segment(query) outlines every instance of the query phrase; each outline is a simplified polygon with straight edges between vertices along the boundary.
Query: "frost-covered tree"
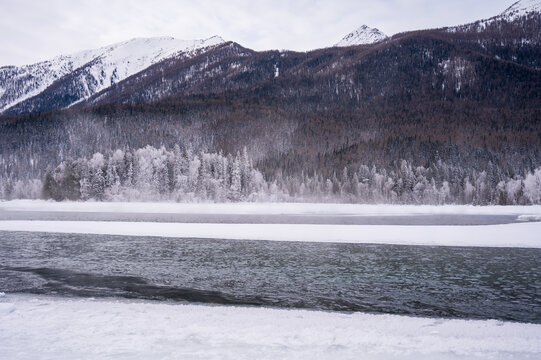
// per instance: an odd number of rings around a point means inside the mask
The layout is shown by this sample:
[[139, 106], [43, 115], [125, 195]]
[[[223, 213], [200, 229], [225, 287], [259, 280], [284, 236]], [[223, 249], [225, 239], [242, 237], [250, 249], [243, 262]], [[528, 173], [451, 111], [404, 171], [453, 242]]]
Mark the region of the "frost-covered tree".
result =
[[242, 176], [240, 159], [238, 154], [233, 163], [231, 172], [230, 199], [238, 201], [241, 197], [242, 185]]
[[524, 193], [527, 198], [531, 203], [536, 204], [541, 203], [541, 168], [537, 168], [533, 173], [529, 173], [524, 180]]

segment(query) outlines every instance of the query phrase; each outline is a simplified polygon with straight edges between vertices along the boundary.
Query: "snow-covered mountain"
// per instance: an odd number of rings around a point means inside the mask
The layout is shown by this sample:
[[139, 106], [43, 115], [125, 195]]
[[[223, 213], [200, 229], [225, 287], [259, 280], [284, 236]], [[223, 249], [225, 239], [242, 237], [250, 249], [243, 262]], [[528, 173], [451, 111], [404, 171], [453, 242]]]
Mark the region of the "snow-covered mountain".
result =
[[199, 50], [212, 47], [225, 42], [219, 37], [215, 36], [205, 40], [181, 40], [170, 37], [138, 38], [92, 50], [88, 50], [65, 56], [59, 56], [53, 59], [34, 64], [17, 67], [13, 66], [0, 67], [0, 113], [41, 93], [61, 80], [70, 77], [66, 95], [69, 99], [64, 107], [69, 106], [85, 99], [100, 91], [165, 59], [175, 56], [189, 56], [194, 54]]
[[341, 41], [333, 46], [339, 47], [343, 47], [357, 45], [373, 44], [387, 39], [387, 36], [382, 32], [376, 28], [371, 28], [365, 25], [364, 25], [345, 36]]
[[[446, 31], [453, 32], [467, 31], [467, 30], [480, 32], [485, 30], [496, 23], [506, 22], [507, 23], [512, 22], [520, 18], [541, 13], [541, 0], [519, 0], [512, 4], [511, 6], [501, 13], [488, 19], [479, 20], [475, 22], [458, 26], [448, 27]], [[540, 36], [538, 36], [528, 40], [531, 42], [539, 42], [535, 39]], [[502, 30], [501, 26], [497, 26]]]
[[520, 0], [515, 3], [502, 13], [501, 16], [513, 19], [519, 17], [526, 15], [532, 12], [541, 12], [541, 0]]
[[[97, 49], [85, 51], [30, 65], [0, 67], [0, 114], [12, 115], [63, 109], [72, 106], [91, 106], [119, 101], [133, 103], [140, 101], [153, 102], [163, 97], [181, 93], [185, 94], [207, 93], [225, 89], [229, 86], [237, 90], [241, 86], [253, 86], [251, 82], [266, 78], [266, 65], [251, 57], [252, 51], [234, 43], [225, 43], [223, 39], [215, 37], [204, 40], [178, 40], [168, 37], [134, 39]], [[516, 2], [502, 13], [491, 18], [464, 25], [440, 29], [446, 32], [476, 34], [470, 41], [483, 44], [485, 52], [488, 42], [499, 48], [515, 44], [541, 44], [541, 33], [537, 30], [541, 7], [541, 0], [522, 0]], [[379, 30], [363, 25], [343, 38], [335, 47], [343, 47], [381, 42], [389, 38]], [[538, 55], [523, 51], [518, 55], [503, 50], [496, 54], [499, 58], [539, 69]], [[286, 69], [279, 59], [268, 59], [270, 66], [273, 70], [272, 79], [279, 72], [281, 79], [286, 73]], [[227, 76], [236, 80], [231, 82]], [[196, 57], [204, 52], [205, 56]]]

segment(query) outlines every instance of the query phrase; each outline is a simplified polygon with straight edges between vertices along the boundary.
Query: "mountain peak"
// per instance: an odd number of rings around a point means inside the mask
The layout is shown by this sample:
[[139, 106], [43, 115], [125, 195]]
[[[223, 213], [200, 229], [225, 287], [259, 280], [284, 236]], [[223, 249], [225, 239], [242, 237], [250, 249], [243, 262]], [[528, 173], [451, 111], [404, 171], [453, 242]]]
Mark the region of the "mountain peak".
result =
[[519, 0], [512, 5], [501, 14], [503, 16], [511, 17], [513, 18], [525, 15], [532, 12], [541, 12], [541, 0]]
[[100, 91], [165, 59], [178, 56], [193, 56], [199, 51], [219, 45], [225, 42], [220, 36], [214, 36], [206, 39], [194, 40], [183, 40], [167, 37], [135, 38], [95, 49], [86, 50], [68, 55], [61, 55], [49, 60], [19, 67], [0, 67], [0, 78], [6, 78], [10, 80], [1, 84], [0, 103], [0, 113], [16, 105], [41, 93], [55, 82], [61, 79], [65, 80], [69, 77], [72, 102], [68, 106], [85, 99]]
[[212, 36], [206, 39], [205, 41], [214, 41], [219, 43], [223, 43], [226, 42], [223, 38], [217, 35], [213, 35], [215, 36]]
[[357, 45], [371, 44], [379, 42], [387, 39], [387, 36], [382, 32], [376, 28], [371, 28], [366, 25], [361, 26], [349, 34], [344, 37], [341, 41], [333, 46], [342, 47]]

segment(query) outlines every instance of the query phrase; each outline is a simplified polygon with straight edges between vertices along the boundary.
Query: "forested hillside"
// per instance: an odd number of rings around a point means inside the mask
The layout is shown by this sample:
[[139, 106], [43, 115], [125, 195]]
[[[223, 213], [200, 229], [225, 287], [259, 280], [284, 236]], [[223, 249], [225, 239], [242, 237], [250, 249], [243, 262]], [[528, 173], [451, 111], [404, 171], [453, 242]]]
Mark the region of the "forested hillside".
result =
[[[275, 183], [281, 200], [303, 194], [308, 198], [334, 198], [341, 201], [400, 202], [527, 203], [540, 201], [528, 194], [526, 178], [541, 166], [541, 15], [537, 11], [518, 16], [502, 16], [458, 27], [402, 33], [374, 44], [321, 49], [303, 53], [284, 51], [255, 52], [233, 42], [222, 43], [186, 58], [169, 58], [115, 84], [68, 109], [39, 113], [0, 116], [0, 177], [4, 186], [12, 189], [16, 181], [44, 180], [47, 168], [50, 174], [63, 162], [91, 158], [94, 153], [110, 154], [119, 149], [126, 153], [149, 145], [155, 148], [188, 148], [195, 154], [236, 154], [245, 148], [255, 169], [261, 172], [267, 185]], [[361, 190], [389, 180], [386, 191], [381, 183], [376, 190]], [[428, 195], [419, 195], [419, 188], [426, 189]], [[222, 179], [224, 190], [231, 185]], [[470, 185], [478, 188], [472, 196]]]

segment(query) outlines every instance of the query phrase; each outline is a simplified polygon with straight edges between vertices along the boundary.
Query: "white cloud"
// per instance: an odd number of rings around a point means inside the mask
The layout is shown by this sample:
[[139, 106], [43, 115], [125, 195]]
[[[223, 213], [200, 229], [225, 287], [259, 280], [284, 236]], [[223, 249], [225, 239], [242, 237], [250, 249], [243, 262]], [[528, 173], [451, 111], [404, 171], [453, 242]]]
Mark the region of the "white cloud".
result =
[[511, 4], [514, 0], [488, 0], [473, 2], [465, 0], [446, 1], [440, 0], [300, 0], [296, 1], [284, 0], [266, 1], [256, 0], [200, 1], [176, 0], [77, 0], [0, 0], [0, 34], [0, 64], [25, 64], [80, 50], [102, 46], [136, 37], [169, 36], [184, 39], [206, 38], [216, 34], [255, 50], [278, 49], [307, 50], [329, 46], [335, 43], [352, 30], [363, 24], [378, 28], [389, 35], [403, 31], [458, 24], [492, 16], [501, 12]]

